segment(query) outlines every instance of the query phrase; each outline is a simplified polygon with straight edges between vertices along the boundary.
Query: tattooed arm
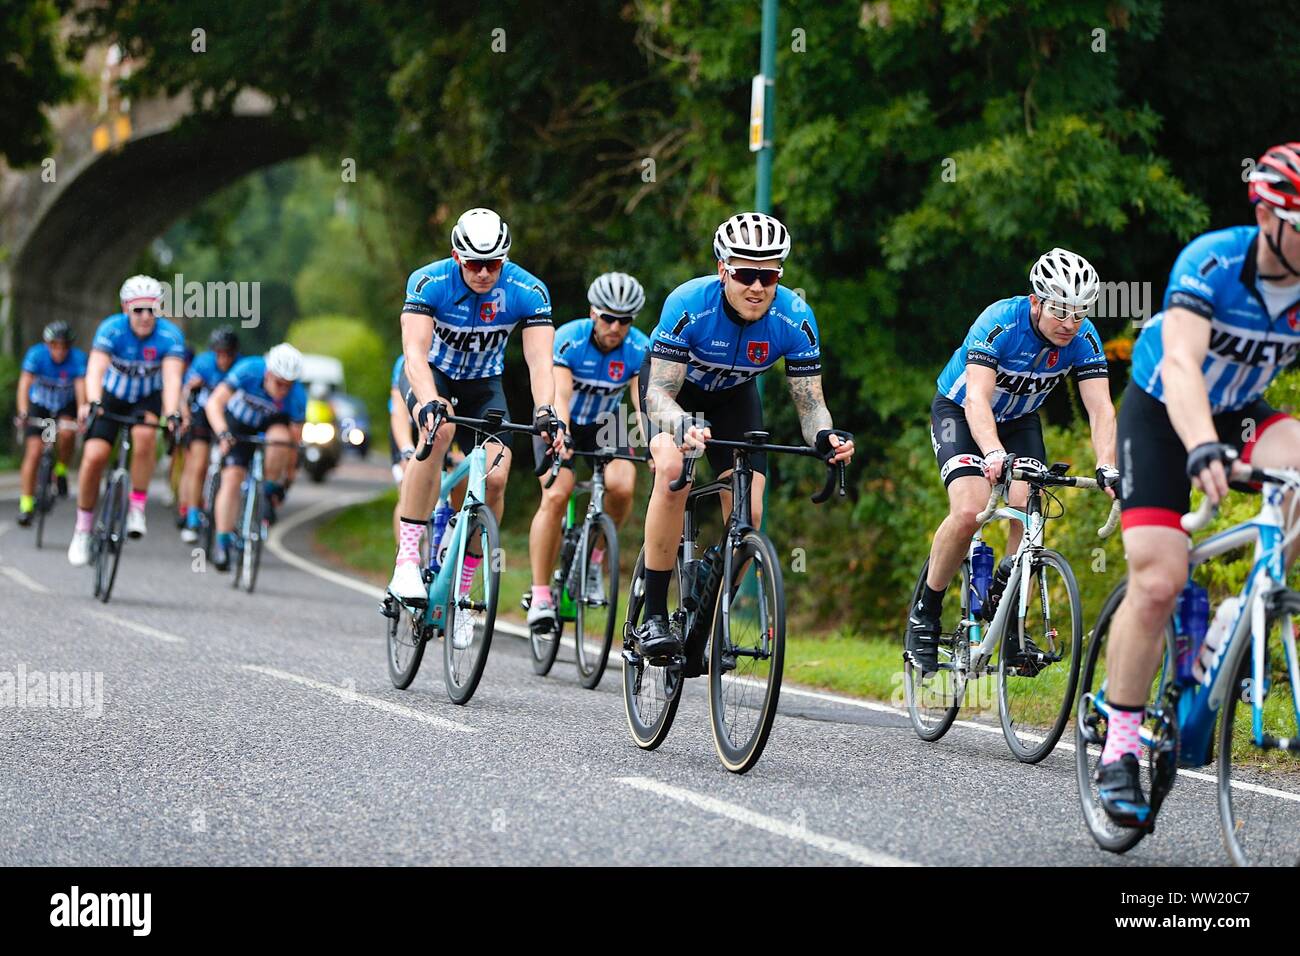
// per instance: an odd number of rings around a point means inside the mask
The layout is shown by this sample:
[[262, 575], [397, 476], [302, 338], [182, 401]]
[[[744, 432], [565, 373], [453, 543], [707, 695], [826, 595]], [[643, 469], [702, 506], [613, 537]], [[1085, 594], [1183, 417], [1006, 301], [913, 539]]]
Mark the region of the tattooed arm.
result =
[[793, 398], [804, 438], [809, 445], [814, 445], [819, 432], [833, 428], [831, 416], [825, 404], [820, 374], [788, 378], [789, 389]]
[[645, 411], [651, 423], [669, 434], [673, 434], [679, 421], [687, 415], [677, 402], [676, 398], [685, 379], [687, 366], [683, 363], [675, 362], [652, 357], [645, 399]]

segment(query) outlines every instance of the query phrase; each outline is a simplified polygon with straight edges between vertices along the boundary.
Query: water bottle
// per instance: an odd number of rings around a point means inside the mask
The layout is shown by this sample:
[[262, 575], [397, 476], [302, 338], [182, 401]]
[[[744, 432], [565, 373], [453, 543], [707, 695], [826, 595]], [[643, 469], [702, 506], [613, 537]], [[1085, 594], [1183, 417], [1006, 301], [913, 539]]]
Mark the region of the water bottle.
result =
[[1240, 610], [1241, 602], [1240, 597], [1234, 596], [1223, 601], [1217, 609], [1213, 621], [1210, 626], [1193, 665], [1193, 676], [1198, 683], [1206, 684], [1214, 666], [1220, 649], [1236, 621]]
[[1209, 604], [1207, 591], [1195, 582], [1189, 580], [1178, 597], [1174, 616], [1176, 659], [1175, 677], [1178, 683], [1186, 687], [1196, 682], [1194, 667], [1207, 631]]
[[971, 581], [970, 614], [979, 615], [985, 598], [992, 580], [994, 552], [991, 547], [981, 541], [975, 548], [971, 557]]
[[443, 552], [441, 545], [443, 537], [453, 511], [447, 499], [443, 498], [439, 500], [433, 516], [433, 529], [431, 539], [430, 553], [434, 556], [435, 570], [441, 567]]
[[445, 564], [450, 544], [454, 537], [454, 532], [459, 514], [458, 512], [450, 515], [446, 522], [445, 529], [441, 537], [438, 541], [436, 551], [430, 552], [436, 554], [436, 562], [439, 570]]

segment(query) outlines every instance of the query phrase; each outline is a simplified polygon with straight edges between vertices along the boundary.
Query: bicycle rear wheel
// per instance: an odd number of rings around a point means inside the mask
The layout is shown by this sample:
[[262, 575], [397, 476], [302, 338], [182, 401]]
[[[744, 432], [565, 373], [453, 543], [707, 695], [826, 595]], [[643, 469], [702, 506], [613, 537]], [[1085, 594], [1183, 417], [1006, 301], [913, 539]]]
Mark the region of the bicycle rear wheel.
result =
[[57, 493], [54, 484], [54, 451], [52, 446], [44, 449], [39, 459], [34, 508], [36, 513], [35, 546], [39, 549], [43, 544], [43, 533], [46, 516], [52, 508]]
[[[938, 670], [926, 676], [907, 659], [904, 663], [904, 693], [909, 716], [916, 734], [927, 742], [938, 741], [948, 731], [956, 717], [965, 694], [966, 677], [965, 668], [968, 663], [969, 645], [963, 622], [965, 618], [964, 596], [969, 593], [969, 561], [963, 560], [960, 570], [946, 591], [941, 611], [941, 630], [938, 654]], [[922, 568], [908, 606], [908, 616], [920, 599], [928, 571], [928, 558]]]
[[[454, 703], [464, 705], [471, 699], [483, 674], [493, 636], [499, 593], [499, 533], [495, 516], [488, 506], [480, 503], [460, 519], [466, 521], [464, 546], [457, 562], [448, 600], [444, 638], [444, 678], [448, 694]], [[465, 556], [472, 550], [482, 555], [467, 589], [461, 587]]]
[[1300, 866], [1300, 803], [1295, 796], [1295, 782], [1300, 774], [1300, 752], [1284, 749], [1263, 749], [1255, 744], [1253, 720], [1256, 701], [1261, 709], [1262, 731], [1268, 738], [1298, 740], [1300, 736], [1292, 694], [1295, 675], [1288, 663], [1288, 636], [1293, 634], [1294, 619], [1300, 616], [1300, 594], [1288, 591], [1279, 596], [1279, 613], [1270, 613], [1266, 621], [1262, 688], [1253, 677], [1253, 648], [1249, 632], [1238, 639], [1245, 643], [1222, 706], [1218, 738], [1218, 802], [1224, 844], [1233, 863], [1239, 866]]
[[[549, 628], [544, 630], [537, 627], [529, 627], [528, 642], [534, 673], [540, 676], [548, 674], [556, 660], [563, 630], [564, 619], [561, 613], [562, 598], [565, 581], [570, 568], [560, 567], [559, 572], [560, 576], [551, 586], [550, 591], [554, 608], [554, 616]], [[569, 550], [567, 540], [570, 535], [578, 533], [575, 529], [565, 528], [561, 554]], [[570, 561], [576, 565], [576, 554]]]
[[[1100, 804], [1094, 777], [1106, 739], [1105, 718], [1094, 704], [1099, 695], [1104, 698], [1106, 671], [1106, 651], [1111, 623], [1126, 591], [1126, 579], [1114, 589], [1104, 604], [1091, 637], [1081, 672], [1075, 724], [1076, 781], [1085, 822], [1094, 840], [1100, 848], [1115, 853], [1125, 853], [1146, 835], [1146, 829], [1121, 827], [1112, 822]], [[1149, 702], [1164, 699], [1168, 678], [1172, 678], [1174, 654], [1172, 629], [1166, 627], [1165, 652], [1162, 665], [1153, 682]], [[1150, 788], [1150, 772], [1144, 774], [1144, 787]]]
[[[1004, 735], [1014, 756], [1024, 763], [1038, 763], [1053, 751], [1071, 715], [1082, 659], [1082, 612], [1078, 586], [1068, 562], [1056, 551], [1046, 550], [1035, 553], [1028, 582], [1020, 581], [1020, 588], [1027, 588], [1023, 636], [1052, 659], [1048, 663], [1011, 666], [1008, 655], [999, 651], [998, 682], [999, 715]], [[1008, 618], [1009, 639], [1019, 645], [1018, 615]], [[1020, 596], [1009, 589], [1001, 600], [1016, 600]]]
[[215, 524], [215, 503], [220, 484], [220, 469], [211, 469], [205, 477], [201, 502], [200, 523], [198, 545], [205, 557], [211, 554], [213, 544]]
[[[644, 605], [644, 549], [637, 559], [631, 582], [624, 634], [623, 666], [622, 671], [625, 709], [629, 731], [638, 746], [646, 750], [655, 750], [668, 735], [679, 705], [683, 678], [679, 668], [650, 665], [635, 654], [631, 633], [641, 622]], [[676, 584], [670, 581], [670, 596], [676, 591], [680, 609], [681, 565], [679, 556], [673, 575]], [[673, 627], [680, 627], [680, 612], [670, 607], [670, 620]]]
[[114, 585], [122, 550], [126, 540], [125, 525], [128, 502], [127, 479], [124, 474], [113, 477], [101, 504], [103, 511], [103, 524], [101, 533], [96, 535], [100, 540], [97, 565], [96, 596], [104, 603], [108, 603]]
[[710, 712], [715, 748], [724, 766], [733, 773], [745, 773], [757, 763], [766, 745], [777, 710], [782, 677], [785, 645], [785, 615], [783, 583], [779, 560], [770, 541], [758, 531], [748, 531], [733, 552], [729, 607], [724, 615], [724, 597], [721, 586], [714, 611], [709, 661]]
[[[578, 556], [579, 566], [578, 586], [580, 593], [575, 603], [575, 633], [576, 661], [581, 683], [584, 688], [593, 689], [598, 686], [605, 671], [617, 621], [619, 576], [619, 556], [617, 532], [612, 519], [602, 514], [588, 521], [582, 547]], [[588, 590], [589, 580], [593, 578], [600, 586], [594, 594]]]

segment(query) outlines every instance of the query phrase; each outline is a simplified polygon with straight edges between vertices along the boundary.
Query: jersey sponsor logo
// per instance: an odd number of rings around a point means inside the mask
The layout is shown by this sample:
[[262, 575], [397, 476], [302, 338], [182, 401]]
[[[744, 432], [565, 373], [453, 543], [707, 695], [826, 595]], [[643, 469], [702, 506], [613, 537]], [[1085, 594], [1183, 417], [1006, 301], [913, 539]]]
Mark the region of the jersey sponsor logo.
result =
[[770, 351], [770, 343], [767, 341], [752, 341], [747, 344], [747, 349], [746, 353], [748, 360], [756, 364], [762, 364], [767, 358]]
[[1095, 355], [1101, 354], [1102, 350], [1095, 336], [1090, 332], [1086, 332], [1084, 335], [1085, 340], [1089, 343]]
[[609, 377], [616, 381], [621, 380], [625, 372], [625, 362], [610, 360], [608, 368]]
[[673, 328], [671, 334], [676, 337], [679, 337], [690, 321], [689, 313], [684, 311], [678, 321]]
[[808, 339], [809, 347], [815, 347], [817, 343], [816, 337], [809, 322], [805, 319], [799, 327]]
[[999, 370], [996, 376], [995, 385], [996, 390], [1012, 395], [1020, 396], [1048, 392], [1053, 389], [1064, 373], [1063, 371], [1050, 376], [1020, 375], [1014, 375]]
[[509, 336], [511, 329], [505, 328], [488, 330], [474, 329], [457, 329], [437, 325], [434, 330], [438, 337], [448, 348], [468, 352], [489, 352], [501, 347]]
[[1300, 342], [1284, 342], [1277, 340], [1265, 340], [1245, 338], [1226, 330], [1212, 328], [1209, 349], [1216, 355], [1243, 365], [1253, 366], [1268, 365], [1283, 365], [1292, 361], [1300, 350]]
[[575, 345], [572, 341], [566, 341], [561, 344], [559, 350], [559, 354], [562, 355]]
[[[539, 295], [543, 303], [549, 308], [549, 299], [545, 288], [540, 284], [534, 284], [531, 288]], [[545, 310], [539, 309], [539, 312]]]
[[998, 336], [1002, 334], [1005, 330], [1005, 328], [999, 325], [994, 327], [988, 334], [984, 340], [986, 345], [992, 345]]
[[1059, 350], [1053, 349], [1048, 353], [1046, 365], [1049, 369], [1053, 368], [1059, 363]]
[[1203, 277], [1207, 276], [1219, 266], [1219, 260], [1216, 255], [1211, 254], [1199, 265], [1197, 272]]
[[427, 283], [431, 280], [431, 276], [425, 275], [417, 283], [414, 290], [415, 294], [419, 294]]

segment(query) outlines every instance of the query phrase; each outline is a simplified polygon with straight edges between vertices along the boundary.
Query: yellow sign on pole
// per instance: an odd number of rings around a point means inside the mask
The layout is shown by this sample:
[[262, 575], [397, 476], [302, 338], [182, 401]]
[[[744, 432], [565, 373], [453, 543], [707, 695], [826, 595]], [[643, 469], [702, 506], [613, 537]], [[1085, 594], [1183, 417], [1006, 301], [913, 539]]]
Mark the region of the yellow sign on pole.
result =
[[765, 78], [761, 73], [753, 77], [751, 88], [751, 104], [749, 130], [749, 148], [751, 152], [759, 152], [765, 145], [764, 113], [765, 101]]

